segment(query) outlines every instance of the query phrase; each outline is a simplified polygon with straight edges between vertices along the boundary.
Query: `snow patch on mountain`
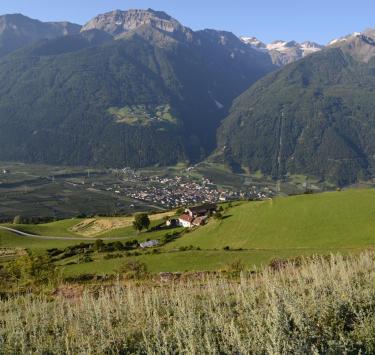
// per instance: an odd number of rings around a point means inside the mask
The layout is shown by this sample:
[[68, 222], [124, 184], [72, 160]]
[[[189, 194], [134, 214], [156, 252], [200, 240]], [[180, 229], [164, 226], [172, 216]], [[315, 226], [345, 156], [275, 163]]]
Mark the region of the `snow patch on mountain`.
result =
[[325, 47], [314, 42], [308, 41], [301, 43], [295, 41], [291, 41], [277, 40], [269, 44], [266, 44], [255, 37], [239, 37], [244, 43], [249, 45], [256, 50], [264, 52], [268, 52], [272, 58], [273, 62], [279, 66], [287, 64], [302, 58], [306, 56], [319, 51]]
[[259, 40], [255, 37], [241, 37], [240, 39], [246, 44], [259, 51], [266, 52], [267, 52], [266, 44]]
[[361, 32], [355, 32], [351, 34], [340, 38], [335, 39], [329, 42], [328, 45], [329, 46], [337, 44], [348, 41], [349, 40], [355, 38], [361, 37], [364, 34]]

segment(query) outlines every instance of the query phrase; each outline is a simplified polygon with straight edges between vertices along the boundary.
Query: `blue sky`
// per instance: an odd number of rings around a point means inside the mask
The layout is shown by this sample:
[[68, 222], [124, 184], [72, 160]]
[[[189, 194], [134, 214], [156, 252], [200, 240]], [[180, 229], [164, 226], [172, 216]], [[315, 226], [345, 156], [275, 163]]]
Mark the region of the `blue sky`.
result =
[[294, 39], [298, 41], [311, 40], [324, 44], [334, 38], [375, 26], [375, 0], [356, 1], [340, 0], [212, 0], [61, 0], [0, 0], [0, 13], [22, 13], [28, 16], [42, 20], [66, 20], [82, 24], [97, 14], [116, 9], [143, 8], [151, 8], [165, 11], [177, 19], [185, 25], [194, 29], [213, 28], [231, 31], [238, 35], [244, 35], [255, 36], [264, 41], [268, 42], [278, 39], [290, 40]]

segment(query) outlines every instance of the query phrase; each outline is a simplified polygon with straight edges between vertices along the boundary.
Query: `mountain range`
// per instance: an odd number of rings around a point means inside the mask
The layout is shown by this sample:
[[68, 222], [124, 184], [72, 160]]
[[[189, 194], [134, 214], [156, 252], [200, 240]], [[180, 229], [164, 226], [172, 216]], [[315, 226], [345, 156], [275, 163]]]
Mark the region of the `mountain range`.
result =
[[308, 41], [301, 43], [294, 41], [289, 41], [277, 40], [269, 44], [266, 44], [259, 40], [255, 37], [241, 37], [240, 39], [246, 44], [259, 51], [265, 53], [269, 54], [274, 64], [280, 67], [294, 62], [305, 57], [310, 54], [315, 53], [323, 49], [324, 45], [320, 45], [314, 42]]
[[253, 83], [275, 68], [268, 56], [253, 49], [229, 32], [208, 30], [194, 32], [166, 14], [150, 10], [115, 11], [95, 17], [76, 32], [55, 38], [43, 39], [3, 57], [0, 63], [0, 79], [3, 84], [0, 89], [0, 159], [59, 164], [122, 166], [129, 165], [138, 167], [153, 164], [173, 164], [179, 161], [200, 161], [216, 148], [216, 129], [226, 115], [233, 100]]
[[295, 174], [310, 175], [342, 185], [375, 176], [375, 103], [375, 30], [369, 30], [340, 38], [323, 47], [313, 42], [277, 41], [267, 45], [255, 38], [240, 38], [229, 32], [210, 29], [193, 31], [165, 13], [149, 9], [143, 10], [114, 11], [99, 15], [82, 26], [65, 22], [45, 23], [19, 15], [0, 15], [0, 160], [56, 164], [106, 166], [110, 167], [168, 165], [183, 161], [194, 163], [211, 156], [235, 170], [259, 171], [276, 179]]

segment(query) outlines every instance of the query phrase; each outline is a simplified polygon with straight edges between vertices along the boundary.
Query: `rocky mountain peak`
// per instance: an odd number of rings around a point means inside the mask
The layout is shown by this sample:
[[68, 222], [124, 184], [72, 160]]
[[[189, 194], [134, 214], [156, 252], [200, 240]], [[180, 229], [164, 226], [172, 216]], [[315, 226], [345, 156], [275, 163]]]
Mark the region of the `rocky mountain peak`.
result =
[[308, 41], [301, 43], [294, 41], [276, 40], [268, 44], [264, 43], [255, 37], [241, 37], [241, 40], [246, 44], [259, 51], [266, 52], [271, 56], [273, 63], [279, 66], [283, 66], [287, 64], [291, 63], [324, 48], [325, 47], [314, 42]]
[[255, 37], [243, 37], [239, 38], [246, 44], [249, 45], [255, 49], [262, 51], [267, 51], [266, 44]]
[[301, 45], [302, 46], [305, 48], [312, 48], [323, 49], [324, 47], [324, 46], [319, 44], [315, 42], [309, 41], [304, 41], [306, 42], [302, 42]]
[[341, 38], [335, 39], [329, 43], [329, 47], [340, 48], [344, 53], [348, 54], [355, 59], [361, 62], [368, 63], [371, 59], [375, 57], [375, 30], [371, 29], [367, 29], [366, 31], [362, 32], [356, 32]]
[[103, 14], [97, 16], [83, 26], [82, 31], [92, 30], [95, 29], [104, 31], [114, 36], [118, 36], [130, 31], [135, 30], [142, 26], [147, 25], [159, 30], [169, 33], [173, 33], [181, 31], [186, 31], [186, 28], [182, 26], [179, 22], [163, 12], [157, 11], [150, 9], [144, 10], [134, 9], [126, 11], [117, 10]]

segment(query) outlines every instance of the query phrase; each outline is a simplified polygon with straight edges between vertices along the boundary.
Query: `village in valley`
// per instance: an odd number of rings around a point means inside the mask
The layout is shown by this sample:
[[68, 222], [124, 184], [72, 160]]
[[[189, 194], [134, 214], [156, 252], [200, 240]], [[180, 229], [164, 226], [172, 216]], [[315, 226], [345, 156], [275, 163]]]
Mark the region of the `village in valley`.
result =
[[[203, 172], [193, 167], [187, 167], [177, 170], [143, 169], [137, 170], [127, 167], [120, 169], [109, 168], [105, 169], [57, 167], [49, 166], [30, 166], [26, 164], [4, 163], [0, 167], [0, 204], [4, 221], [10, 220], [16, 215], [22, 215], [26, 217], [67, 218], [78, 216], [92, 216], [96, 215], [111, 216], [127, 215], [143, 211], [153, 211], [168, 210], [208, 203], [216, 203], [239, 200], [261, 200], [272, 198], [275, 194], [273, 185], [263, 184], [245, 177], [238, 178], [237, 184], [233, 184], [212, 174]], [[32, 208], [35, 198], [39, 198], [38, 208]]]
[[201, 203], [214, 203], [238, 200], [261, 200], [270, 198], [274, 195], [273, 191], [267, 187], [260, 191], [256, 186], [248, 187], [242, 191], [240, 190], [225, 188], [220, 188], [209, 179], [204, 177], [200, 179], [193, 179], [189, 176], [176, 176], [170, 177], [154, 175], [148, 176], [140, 173], [130, 168], [125, 168], [115, 171], [121, 182], [117, 186], [109, 189], [113, 189], [116, 194], [122, 194], [137, 200], [158, 205], [166, 209], [179, 208], [177, 207], [195, 205]]

